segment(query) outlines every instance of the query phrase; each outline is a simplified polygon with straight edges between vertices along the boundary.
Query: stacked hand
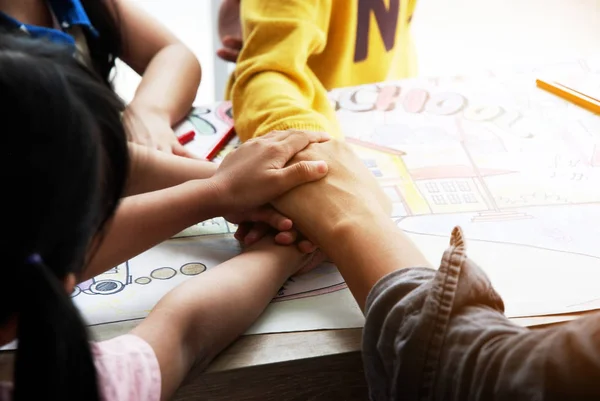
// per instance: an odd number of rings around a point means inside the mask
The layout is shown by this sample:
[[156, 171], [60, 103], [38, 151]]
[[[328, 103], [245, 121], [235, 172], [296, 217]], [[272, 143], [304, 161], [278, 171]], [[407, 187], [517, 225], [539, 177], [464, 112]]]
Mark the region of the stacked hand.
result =
[[[225, 159], [215, 177], [228, 188], [223, 196], [224, 202], [236, 205], [228, 207], [236, 211], [225, 216], [240, 226], [235, 238], [248, 245], [257, 241], [272, 229], [280, 231], [275, 240], [281, 244], [297, 243], [301, 251], [308, 253], [313, 252], [317, 245], [335, 244], [335, 231], [346, 224], [389, 216], [391, 209], [391, 203], [371, 173], [345, 142], [330, 140], [326, 134], [300, 131], [273, 132], [262, 138], [250, 141], [234, 152], [229, 160]], [[265, 205], [271, 203], [277, 210]], [[302, 237], [299, 232], [305, 234], [307, 238]]]
[[311, 160], [323, 160], [328, 164], [329, 174], [324, 179], [309, 185], [300, 186], [286, 193], [272, 203], [280, 212], [289, 217], [295, 222], [295, 228], [302, 232], [314, 243], [320, 246], [324, 246], [326, 242], [331, 244], [335, 242], [332, 233], [345, 224], [352, 224], [357, 221], [367, 221], [372, 218], [379, 218], [383, 216], [389, 216], [391, 212], [391, 203], [371, 173], [354, 153], [346, 143], [335, 140], [331, 140], [323, 143], [313, 143], [297, 154], [287, 166], [292, 166], [296, 163], [305, 163]]
[[279, 231], [275, 238], [278, 243], [286, 245], [298, 242], [299, 249], [308, 254], [316, 249], [310, 242], [302, 241], [298, 233], [294, 230], [292, 221], [267, 204], [294, 188], [306, 183], [319, 180], [327, 174], [328, 166], [324, 161], [314, 159], [303, 161], [286, 166], [291, 158], [311, 144], [326, 142], [330, 139], [327, 134], [310, 132], [273, 132], [263, 137], [250, 140], [226, 156], [211, 180], [221, 205], [222, 215], [229, 221], [240, 226], [236, 237], [246, 245], [250, 245], [260, 239], [269, 231], [273, 229]]

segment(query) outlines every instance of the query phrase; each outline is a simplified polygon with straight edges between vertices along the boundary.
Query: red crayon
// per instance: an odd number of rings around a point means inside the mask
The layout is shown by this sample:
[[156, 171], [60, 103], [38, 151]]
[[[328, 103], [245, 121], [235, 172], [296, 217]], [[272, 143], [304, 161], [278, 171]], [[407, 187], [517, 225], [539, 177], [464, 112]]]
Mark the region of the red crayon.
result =
[[178, 137], [178, 140], [181, 145], [184, 145], [188, 143], [195, 138], [195, 131], [192, 130]]
[[205, 156], [205, 160], [211, 160], [220, 152], [236, 133], [234, 127], [232, 126], [216, 143], [209, 151]]

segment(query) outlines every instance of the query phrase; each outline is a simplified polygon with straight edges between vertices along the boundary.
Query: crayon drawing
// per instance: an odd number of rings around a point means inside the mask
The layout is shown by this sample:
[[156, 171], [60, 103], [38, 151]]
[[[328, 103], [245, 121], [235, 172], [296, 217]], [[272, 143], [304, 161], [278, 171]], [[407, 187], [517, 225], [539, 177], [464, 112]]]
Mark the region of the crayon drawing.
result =
[[[238, 243], [233, 237], [236, 227], [221, 218], [215, 218], [198, 224], [185, 230], [174, 237], [138, 256], [92, 279], [77, 285], [71, 296], [76, 304], [81, 309], [88, 324], [96, 325], [144, 318], [160, 298], [177, 285], [185, 280], [198, 275], [239, 254], [240, 250]], [[280, 290], [273, 300], [275, 306], [274, 311], [279, 310], [279, 318], [264, 323], [260, 321], [254, 327], [260, 331], [261, 325], [278, 328], [282, 323], [291, 322], [291, 327], [302, 327], [303, 323], [299, 317], [305, 314], [305, 310], [282, 304], [329, 294], [329, 301], [335, 303], [352, 301], [342, 277], [333, 265], [325, 263], [314, 270], [304, 275], [290, 278]], [[363, 320], [357, 308], [349, 308], [346, 313], [348, 319], [358, 326]], [[328, 316], [319, 316], [320, 321], [328, 321]]]
[[[600, 123], [599, 116], [535, 87], [535, 77], [555, 69], [551, 66], [546, 70], [523, 71], [516, 75], [491, 74], [478, 78], [418, 79], [338, 90], [331, 93], [331, 101], [336, 109], [347, 140], [379, 181], [394, 204], [393, 219], [421, 244], [434, 265], [438, 265], [453, 225], [462, 225], [468, 240], [469, 252], [491, 277], [504, 297], [509, 317], [558, 313], [598, 307], [600, 292], [593, 284], [600, 280], [600, 254], [595, 243], [600, 239]], [[561, 73], [600, 76], [600, 71], [590, 69], [587, 64], [578, 62], [559, 66]]]
[[[561, 313], [600, 308], [600, 249], [597, 245], [600, 235], [600, 117], [536, 88], [535, 77], [541, 73], [600, 74], [600, 68], [579, 62], [552, 66], [544, 70], [523, 68], [516, 73], [492, 72], [473, 77], [425, 78], [335, 90], [329, 94], [347, 140], [393, 202], [393, 219], [424, 251], [433, 266], [438, 265], [454, 225], [462, 226], [467, 239], [469, 255], [486, 271], [505, 300], [507, 315], [511, 317]], [[197, 276], [239, 253], [238, 243], [233, 239], [234, 226], [220, 218], [198, 224], [131, 260], [77, 287], [72, 297], [91, 325], [143, 318], [164, 293], [183, 281]], [[325, 264], [309, 274], [293, 278], [287, 282], [259, 320], [247, 333], [257, 333], [359, 327], [365, 320], [335, 267]], [[199, 156], [214, 142], [212, 130], [221, 134], [232, 126], [231, 104], [221, 103], [195, 111], [177, 130], [202, 129], [204, 133], [186, 146]], [[240, 143], [237, 139], [226, 146], [215, 159], [217, 163]]]

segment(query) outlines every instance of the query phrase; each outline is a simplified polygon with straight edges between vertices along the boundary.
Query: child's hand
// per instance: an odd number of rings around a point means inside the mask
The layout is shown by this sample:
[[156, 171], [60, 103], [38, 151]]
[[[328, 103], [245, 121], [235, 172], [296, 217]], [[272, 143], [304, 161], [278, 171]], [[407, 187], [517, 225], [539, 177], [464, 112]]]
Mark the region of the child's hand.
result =
[[295, 187], [308, 182], [319, 180], [327, 174], [327, 165], [320, 161], [305, 161], [286, 168], [287, 162], [296, 154], [312, 143], [323, 142], [331, 139], [326, 133], [306, 132], [273, 132], [265, 136], [248, 141], [227, 155], [219, 166], [214, 175], [210, 178], [223, 214], [247, 211], [266, 204]]
[[129, 135], [129, 141], [154, 149], [164, 152], [184, 157], [195, 158], [184, 146], [182, 146], [179, 142], [168, 120], [154, 113], [145, 111], [139, 111], [127, 108], [123, 116], [124, 124]]
[[[255, 223], [247, 221], [240, 223], [234, 236], [239, 242], [245, 246], [250, 246], [261, 240], [264, 236], [273, 232], [273, 229], [278, 232], [274, 236], [274, 242], [279, 245], [289, 246], [295, 244], [300, 252], [308, 254], [317, 250], [317, 246], [303, 237], [295, 230], [291, 228], [291, 220], [287, 219], [282, 221], [277, 228], [274, 224], [270, 226], [264, 223]], [[283, 229], [281, 227], [287, 227], [289, 222], [289, 228]]]
[[274, 207], [293, 220], [295, 228], [299, 230], [319, 246], [328, 250], [327, 244], [335, 245], [334, 236], [330, 235], [335, 227], [345, 227], [342, 223], [353, 222], [359, 217], [366, 220], [391, 215], [391, 202], [378, 183], [373, 175], [364, 165], [356, 155], [349, 145], [340, 141], [332, 140], [324, 143], [314, 144], [309, 146], [295, 157], [293, 161], [320, 160], [326, 160], [332, 171], [322, 180], [309, 185], [300, 186], [273, 201]]
[[282, 231], [275, 235], [275, 242], [280, 245], [290, 245], [295, 244], [300, 252], [307, 254], [315, 252], [318, 248], [318, 247], [296, 230], [292, 229], [287, 231]]
[[[273, 242], [275, 239], [273, 230], [261, 223], [245, 223], [240, 225], [238, 230], [235, 235], [236, 239], [241, 242], [243, 251], [259, 247], [270, 247], [273, 252]], [[318, 249], [312, 244], [305, 241], [309, 244], [311, 248], [306, 248], [306, 252], [301, 250], [302, 253], [297, 253], [297, 250], [292, 251], [291, 255], [297, 255], [290, 260], [291, 271], [289, 275], [298, 275], [303, 274], [313, 269], [328, 259], [324, 253]], [[261, 231], [260, 237], [250, 243], [244, 241], [245, 236], [250, 235], [253, 229], [257, 229]], [[305, 240], [300, 241], [295, 243], [300, 249], [300, 244]], [[292, 263], [295, 260], [298, 264]], [[285, 244], [289, 246], [294, 244]]]
[[242, 47], [242, 38], [240, 18], [240, 0], [223, 0], [219, 9], [218, 22], [218, 31], [223, 47], [217, 51], [217, 55], [225, 61], [236, 62], [240, 51]]
[[[270, 228], [276, 231], [287, 231], [291, 229], [293, 225], [291, 220], [277, 211], [269, 205], [266, 205], [249, 211], [233, 213], [223, 216], [228, 221], [239, 226], [235, 237], [243, 243], [245, 239], [250, 242], [245, 245], [249, 245], [261, 239], [268, 230]], [[254, 230], [245, 231], [240, 227], [255, 226]], [[240, 240], [237, 233], [244, 233]], [[248, 236], [251, 232], [253, 234]]]

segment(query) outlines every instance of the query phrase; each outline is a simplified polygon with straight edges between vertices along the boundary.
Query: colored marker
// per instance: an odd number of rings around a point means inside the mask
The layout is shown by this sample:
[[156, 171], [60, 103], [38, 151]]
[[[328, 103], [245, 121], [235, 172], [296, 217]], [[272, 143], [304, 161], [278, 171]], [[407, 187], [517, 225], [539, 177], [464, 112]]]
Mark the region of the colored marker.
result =
[[184, 145], [188, 143], [195, 138], [195, 131], [192, 130], [186, 133], [185, 133], [178, 137], [178, 140], [181, 145]]
[[207, 153], [205, 156], [205, 160], [210, 160], [214, 159], [217, 155], [227, 144], [236, 134], [233, 125], [216, 143]]

